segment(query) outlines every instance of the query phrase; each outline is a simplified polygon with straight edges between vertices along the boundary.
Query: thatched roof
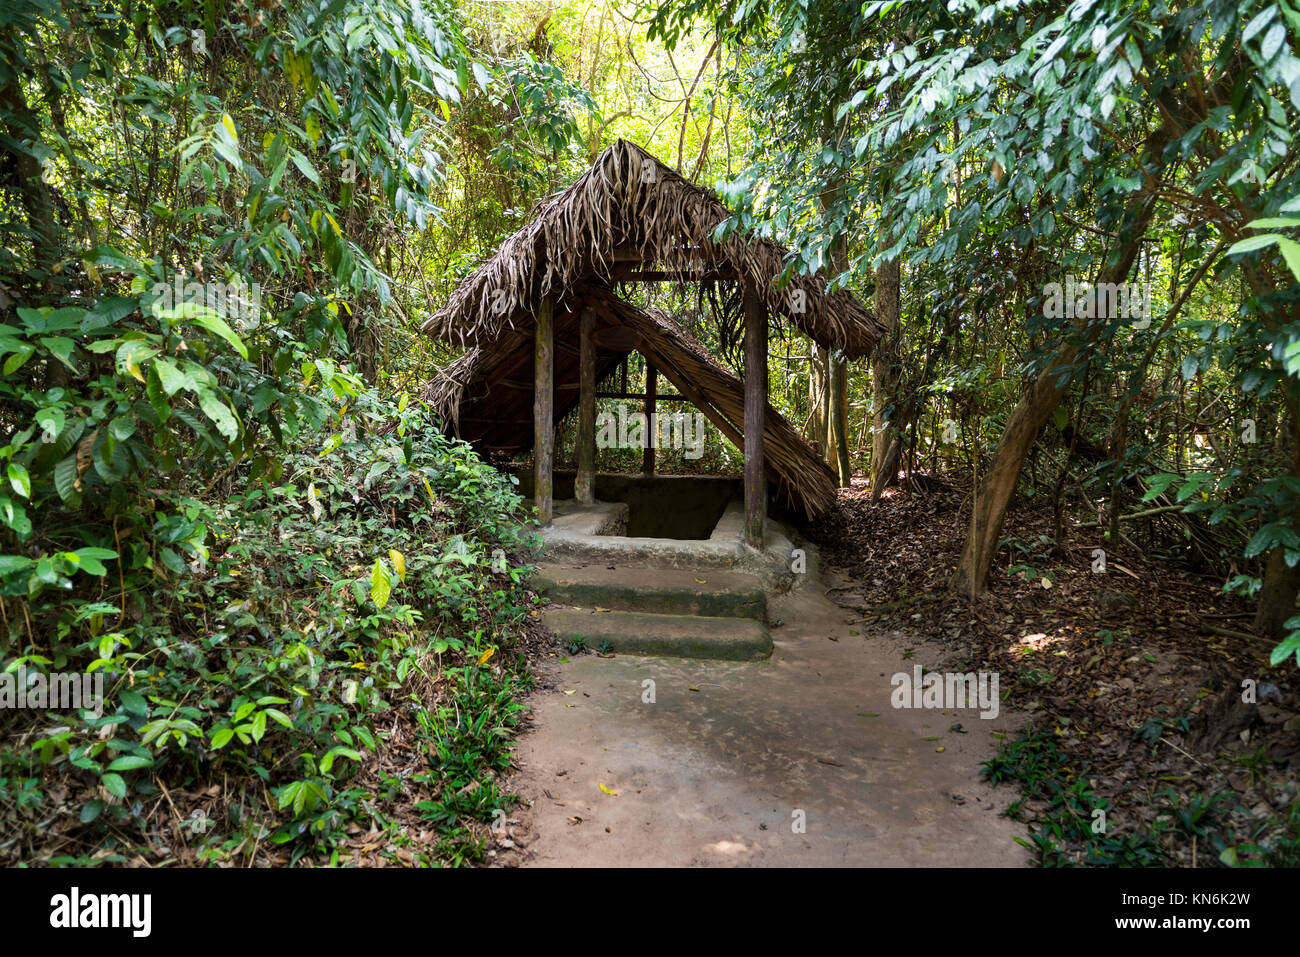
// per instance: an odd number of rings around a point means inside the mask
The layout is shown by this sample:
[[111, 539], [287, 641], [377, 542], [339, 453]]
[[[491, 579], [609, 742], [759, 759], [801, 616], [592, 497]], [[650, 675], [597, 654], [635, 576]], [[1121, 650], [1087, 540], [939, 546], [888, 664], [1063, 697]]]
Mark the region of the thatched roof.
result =
[[630, 264], [677, 273], [691, 271], [723, 282], [751, 282], [766, 302], [770, 314], [783, 316], [822, 346], [841, 349], [850, 359], [866, 355], [885, 332], [877, 318], [845, 291], [828, 294], [825, 278], [795, 276], [781, 289], [774, 282], [788, 264], [788, 250], [774, 241], [732, 235], [719, 244], [714, 241], [714, 230], [731, 214], [713, 191], [688, 181], [636, 145], [619, 140], [605, 150], [576, 182], [540, 204], [526, 225], [504, 242], [494, 255], [458, 285], [445, 306], [424, 323], [423, 330], [465, 348], [480, 342], [498, 342], [504, 331], [529, 324], [542, 297], [550, 297], [559, 309], [573, 304], [590, 284], [609, 287]]
[[[610, 287], [587, 286], [581, 301], [555, 313], [555, 423], [573, 411], [578, 403], [580, 310], [589, 307], [596, 315], [596, 380], [609, 376], [631, 351], [640, 352], [729, 439], [743, 447], [744, 383], [720, 366], [690, 334], [664, 315], [642, 310], [615, 296]], [[494, 341], [482, 341], [444, 369], [421, 394], [460, 437], [484, 451], [520, 454], [533, 446], [533, 350], [531, 317], [525, 317], [518, 325], [501, 329]], [[764, 458], [767, 476], [779, 502], [812, 518], [825, 514], [835, 502], [837, 480], [827, 464], [771, 404], [767, 404], [764, 429]], [[601, 347], [600, 342], [618, 342], [614, 347]]]

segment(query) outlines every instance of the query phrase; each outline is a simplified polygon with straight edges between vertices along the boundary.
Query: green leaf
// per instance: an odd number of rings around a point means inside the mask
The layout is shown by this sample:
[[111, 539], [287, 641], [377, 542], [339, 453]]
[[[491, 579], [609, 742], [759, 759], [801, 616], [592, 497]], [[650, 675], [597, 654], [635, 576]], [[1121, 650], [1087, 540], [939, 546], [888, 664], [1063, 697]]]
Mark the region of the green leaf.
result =
[[209, 389], [203, 389], [199, 394], [200, 406], [205, 414], [212, 420], [221, 434], [232, 441], [239, 435], [239, 423], [229, 408], [215, 392]]
[[1254, 220], [1247, 224], [1248, 228], [1253, 228], [1258, 229], [1263, 228], [1280, 229], [1300, 227], [1300, 218], [1292, 217], [1268, 217]]
[[66, 421], [64, 413], [59, 409], [51, 407], [43, 407], [37, 411], [34, 417], [36, 424], [41, 430], [43, 434], [56, 437], [61, 433]]
[[160, 356], [153, 364], [153, 369], [157, 372], [160, 384], [168, 397], [172, 396], [192, 381], [170, 358]]
[[92, 250], [89, 257], [95, 265], [116, 267], [135, 274], [144, 274], [144, 269], [140, 262], [116, 249], [109, 246], [100, 246]]
[[111, 421], [109, 429], [114, 438], [120, 441], [124, 441], [130, 438], [136, 431], [136, 422], [133, 417], [126, 415], [118, 415]]
[[309, 161], [302, 153], [295, 149], [289, 149], [289, 157], [300, 172], [314, 184], [320, 185], [320, 177]]
[[79, 372], [76, 366], [70, 359], [75, 346], [72, 338], [60, 337], [43, 337], [39, 339], [40, 343], [65, 366], [73, 372]]
[[196, 324], [226, 339], [244, 359], [248, 359], [248, 350], [240, 338], [221, 316], [205, 308], [191, 318]]
[[9, 462], [7, 469], [8, 477], [11, 485], [16, 492], [25, 498], [31, 498], [31, 484], [30, 477], [25, 467], [15, 462]]
[[234, 732], [232, 728], [224, 727], [215, 731], [212, 735], [210, 741], [211, 750], [219, 750], [225, 746], [234, 736]]
[[90, 311], [84, 317], [81, 324], [81, 332], [86, 333], [111, 325], [140, 308], [138, 299], [133, 299], [121, 297], [111, 297], [101, 301]]
[[76, 451], [72, 452], [57, 463], [54, 469], [54, 481], [55, 487], [61, 499], [67, 501], [74, 496], [79, 494], [74, 486], [78, 478]]
[[159, 552], [159, 556], [163, 564], [172, 571], [178, 574], [184, 573], [185, 565], [182, 559], [174, 550], [169, 547], [163, 546]]
[[22, 366], [35, 353], [35, 348], [27, 343], [20, 343], [12, 354], [6, 360], [0, 372], [6, 376], [10, 375]]
[[116, 771], [135, 770], [141, 768], [152, 766], [154, 762], [152, 758], [135, 755], [124, 755], [112, 761], [108, 767], [108, 771]]
[[1277, 666], [1294, 654], [1297, 660], [1297, 665], [1300, 665], [1300, 630], [1293, 633], [1272, 649], [1270, 656], [1270, 665]]
[[120, 799], [125, 799], [127, 794], [127, 788], [124, 779], [119, 775], [115, 773], [105, 773], [101, 779], [101, 784], [112, 794]]
[[116, 361], [118, 370], [129, 374], [141, 382], [145, 382], [140, 364], [157, 355], [160, 350], [150, 347], [143, 340], [134, 339], [123, 342], [116, 352]]
[[391, 576], [386, 565], [381, 559], [377, 559], [374, 564], [371, 575], [371, 598], [377, 608], [384, 608], [389, 598], [391, 590]]
[[74, 553], [77, 558], [80, 569], [91, 575], [102, 576], [107, 574], [107, 570], [100, 560], [102, 558], [106, 559], [117, 558], [116, 553], [108, 549], [96, 548], [83, 548]]

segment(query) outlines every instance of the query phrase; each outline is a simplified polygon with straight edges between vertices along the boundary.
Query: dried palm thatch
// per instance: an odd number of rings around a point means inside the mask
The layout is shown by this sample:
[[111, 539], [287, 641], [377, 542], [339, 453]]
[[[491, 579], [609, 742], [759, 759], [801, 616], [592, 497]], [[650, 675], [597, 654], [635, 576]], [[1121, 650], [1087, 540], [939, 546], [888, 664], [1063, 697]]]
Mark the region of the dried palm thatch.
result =
[[715, 243], [715, 228], [730, 216], [718, 195], [684, 178], [635, 145], [619, 139], [599, 155], [592, 167], [574, 183], [539, 205], [528, 223], [504, 242], [492, 257], [460, 283], [445, 306], [425, 322], [421, 329], [462, 347], [499, 340], [503, 332], [531, 319], [544, 296], [558, 308], [572, 307], [590, 283], [605, 287], [617, 279], [618, 266], [632, 263], [676, 273], [711, 274], [727, 281], [753, 284], [772, 315], [783, 316], [824, 347], [842, 349], [850, 359], [866, 355], [886, 331], [876, 317], [845, 291], [829, 294], [824, 278], [796, 276], [779, 289], [774, 280], [786, 269], [789, 251], [774, 241], [733, 234]]
[[[626, 349], [596, 349], [596, 379], [607, 377], [633, 348], [642, 354], [730, 440], [743, 449], [744, 383], [721, 367], [696, 339], [665, 315], [637, 308], [613, 294], [609, 287], [587, 286], [582, 302], [556, 316], [555, 340], [556, 424], [578, 404], [579, 311], [589, 307], [597, 316], [597, 332], [617, 327], [629, 333]], [[532, 391], [533, 359], [531, 321], [516, 328], [504, 328], [495, 340], [482, 342], [446, 367], [421, 395], [460, 436], [482, 449], [516, 455], [533, 446]], [[768, 479], [779, 503], [812, 519], [828, 513], [835, 501], [837, 480], [828, 465], [770, 403], [764, 421], [764, 461]]]

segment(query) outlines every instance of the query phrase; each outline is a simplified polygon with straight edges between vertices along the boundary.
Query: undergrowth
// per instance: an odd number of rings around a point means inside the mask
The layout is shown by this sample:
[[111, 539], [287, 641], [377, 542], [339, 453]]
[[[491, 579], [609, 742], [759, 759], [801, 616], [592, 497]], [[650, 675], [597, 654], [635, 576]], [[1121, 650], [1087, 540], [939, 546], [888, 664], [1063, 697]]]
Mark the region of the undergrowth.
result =
[[[238, 490], [221, 499], [179, 480], [172, 510], [132, 517], [151, 532], [123, 540], [114, 572], [8, 598], [7, 672], [101, 672], [106, 678], [102, 711], [0, 710], [0, 858], [11, 863], [78, 864], [125, 861], [247, 863], [280, 845], [291, 859], [337, 860], [348, 829], [377, 827], [379, 794], [356, 784], [358, 768], [382, 748], [396, 720], [413, 716], [429, 758], [427, 771], [392, 787], [391, 798], [425, 796], [418, 808], [439, 835], [431, 863], [481, 860], [482, 844], [465, 827], [510, 806], [497, 784], [521, 708], [515, 697], [530, 681], [518, 643], [527, 619], [528, 543], [521, 538], [522, 503], [510, 479], [489, 468], [463, 443], [444, 437], [417, 403], [394, 405], [360, 392], [349, 408], [258, 474], [238, 474]], [[184, 797], [220, 793], [213, 810], [182, 817]]]
[[1003, 745], [997, 756], [983, 763], [982, 775], [995, 784], [1011, 781], [1018, 783], [1022, 795], [1007, 808], [1006, 815], [1027, 824], [1030, 839], [1016, 838], [1017, 842], [1031, 851], [1038, 866], [1154, 867], [1178, 865], [1173, 851], [1176, 844], [1197, 841], [1203, 849], [1201, 860], [1231, 866], [1295, 866], [1300, 860], [1300, 807], [1293, 806], [1284, 820], [1262, 821], [1248, 838], [1237, 844], [1226, 813], [1231, 796], [1222, 793], [1181, 797], [1170, 787], [1148, 797], [1135, 796], [1134, 800], [1149, 800], [1157, 810], [1151, 823], [1137, 827], [1119, 827], [1124, 811], [1094, 792], [1086, 769], [1074, 769], [1050, 732], [1030, 727], [1014, 740]]

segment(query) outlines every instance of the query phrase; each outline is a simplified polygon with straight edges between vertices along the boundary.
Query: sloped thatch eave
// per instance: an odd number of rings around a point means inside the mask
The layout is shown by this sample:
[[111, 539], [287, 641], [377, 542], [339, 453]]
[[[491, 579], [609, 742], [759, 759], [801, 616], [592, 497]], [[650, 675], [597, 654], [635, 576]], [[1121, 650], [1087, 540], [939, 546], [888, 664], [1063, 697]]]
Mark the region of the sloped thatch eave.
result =
[[676, 271], [711, 269], [733, 276], [756, 287], [772, 314], [782, 315], [823, 347], [842, 349], [850, 359], [866, 355], [886, 332], [875, 316], [844, 290], [830, 295], [823, 277], [794, 277], [781, 289], [773, 283], [786, 267], [789, 252], [775, 241], [731, 235], [719, 244], [713, 238], [716, 227], [731, 215], [717, 194], [684, 178], [639, 147], [620, 139], [599, 155], [591, 168], [574, 183], [540, 204], [527, 224], [506, 240], [493, 256], [460, 283], [445, 306], [424, 323], [422, 330], [463, 347], [496, 340], [503, 331], [534, 317], [537, 303], [549, 296], [557, 308], [564, 308], [583, 296], [587, 284], [607, 285], [612, 281], [615, 265], [621, 260]]

